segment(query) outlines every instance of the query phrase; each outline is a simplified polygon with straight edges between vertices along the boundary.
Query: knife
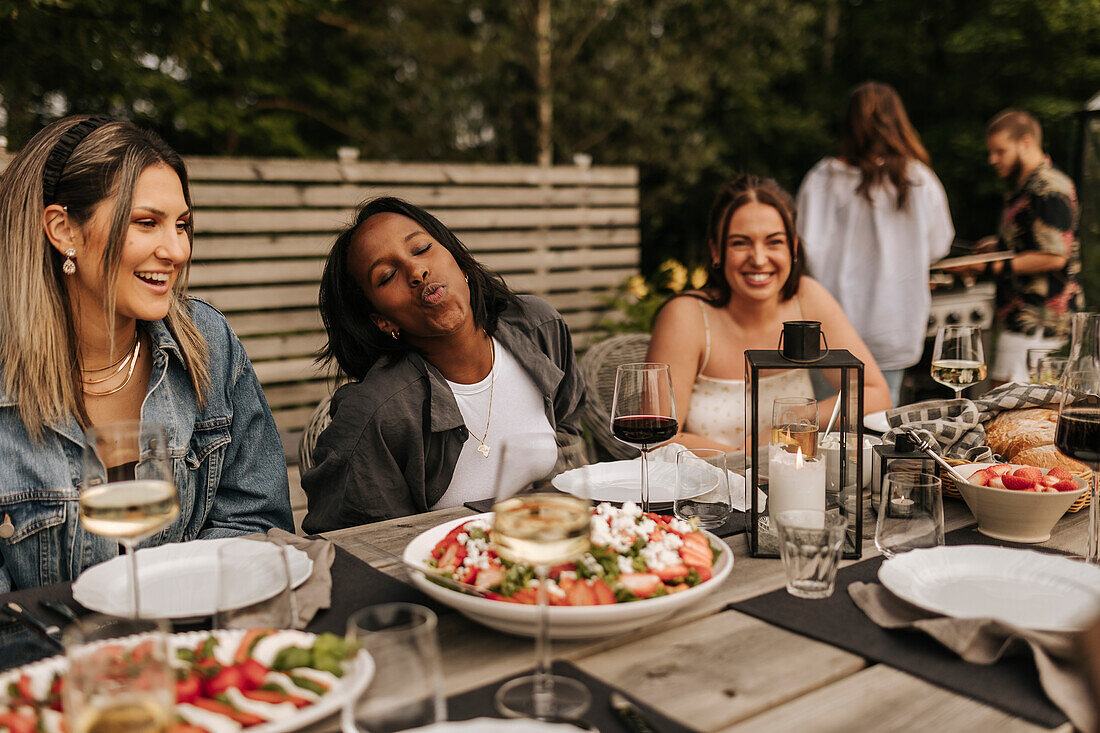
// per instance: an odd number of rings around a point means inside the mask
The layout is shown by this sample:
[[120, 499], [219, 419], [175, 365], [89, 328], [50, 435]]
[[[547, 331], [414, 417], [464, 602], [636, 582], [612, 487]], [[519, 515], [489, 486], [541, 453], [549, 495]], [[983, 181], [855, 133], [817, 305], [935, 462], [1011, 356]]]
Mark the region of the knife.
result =
[[38, 602], [39, 606], [61, 616], [70, 622], [75, 623], [79, 621], [77, 614], [70, 605], [62, 601], [55, 601], [41, 598]]
[[615, 691], [611, 691], [609, 698], [612, 709], [619, 720], [625, 727], [633, 733], [659, 733], [658, 729], [644, 716], [640, 709], [625, 696]]
[[21, 605], [15, 602], [7, 602], [0, 610], [10, 617], [16, 620], [37, 634], [59, 651], [65, 651], [60, 639], [61, 633], [59, 626], [54, 625], [47, 625], [24, 609]]

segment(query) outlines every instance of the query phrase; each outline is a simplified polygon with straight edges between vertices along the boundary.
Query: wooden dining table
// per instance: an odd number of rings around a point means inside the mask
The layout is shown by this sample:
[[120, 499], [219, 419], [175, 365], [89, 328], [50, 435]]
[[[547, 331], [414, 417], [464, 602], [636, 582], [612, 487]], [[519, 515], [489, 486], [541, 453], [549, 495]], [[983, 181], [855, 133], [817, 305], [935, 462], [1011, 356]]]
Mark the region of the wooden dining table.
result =
[[[852, 731], [856, 730], [1019, 731], [1050, 730], [894, 668], [779, 627], [726, 606], [782, 588], [786, 584], [781, 560], [750, 557], [744, 533], [724, 539], [736, 558], [732, 572], [711, 595], [662, 622], [619, 636], [581, 641], [554, 641], [554, 656], [656, 708], [670, 718], [700, 731]], [[528, 669], [534, 664], [534, 641], [497, 632], [455, 613], [441, 615], [438, 626], [447, 696], [462, 693]], [[446, 521], [475, 514], [461, 506], [327, 533], [323, 536], [386, 574], [408, 581], [408, 572], [399, 559], [407, 543], [421, 532]], [[1060, 519], [1045, 547], [1080, 553], [1086, 544], [1087, 510]], [[949, 499], [945, 504], [946, 530], [974, 525], [974, 519], [963, 502]], [[877, 555], [873, 541], [865, 539], [863, 559]], [[1068, 722], [1054, 730], [1073, 731]]]

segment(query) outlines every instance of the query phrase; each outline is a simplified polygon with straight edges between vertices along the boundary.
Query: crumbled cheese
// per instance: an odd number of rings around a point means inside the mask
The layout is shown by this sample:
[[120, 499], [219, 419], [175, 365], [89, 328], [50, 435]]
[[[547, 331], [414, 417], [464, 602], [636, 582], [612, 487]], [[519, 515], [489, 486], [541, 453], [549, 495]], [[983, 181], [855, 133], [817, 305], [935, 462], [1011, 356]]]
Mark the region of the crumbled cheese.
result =
[[658, 570], [668, 566], [680, 563], [681, 559], [677, 550], [684, 543], [676, 534], [667, 533], [658, 541], [649, 543], [641, 550], [640, 555], [650, 570]]
[[456, 540], [461, 544], [465, 544], [469, 538], [469, 534], [465, 532], [461, 532], [456, 536]]
[[586, 553], [577, 561], [591, 574], [597, 574], [602, 570], [602, 566], [600, 564], [591, 553]]
[[681, 519], [673, 517], [669, 522], [669, 527], [674, 530], [683, 533], [689, 533], [694, 531], [690, 523]]
[[622, 555], [617, 555], [617, 561], [620, 573], [625, 574], [636, 572], [634, 568], [632, 560]]
[[565, 591], [560, 588], [556, 582], [552, 580], [548, 580], [547, 589], [549, 595], [558, 598], [564, 598], [566, 595]]

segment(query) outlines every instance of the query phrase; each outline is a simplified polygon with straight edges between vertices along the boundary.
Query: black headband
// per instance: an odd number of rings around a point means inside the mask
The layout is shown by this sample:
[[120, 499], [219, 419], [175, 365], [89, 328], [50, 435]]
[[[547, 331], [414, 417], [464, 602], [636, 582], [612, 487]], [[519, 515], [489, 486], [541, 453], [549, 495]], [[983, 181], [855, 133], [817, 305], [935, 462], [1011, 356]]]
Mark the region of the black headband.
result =
[[48, 206], [55, 202], [57, 185], [68, 160], [78, 145], [92, 132], [102, 126], [112, 121], [111, 117], [101, 116], [94, 116], [86, 119], [70, 127], [61, 137], [50, 152], [45, 164], [43, 174], [43, 192], [44, 204]]

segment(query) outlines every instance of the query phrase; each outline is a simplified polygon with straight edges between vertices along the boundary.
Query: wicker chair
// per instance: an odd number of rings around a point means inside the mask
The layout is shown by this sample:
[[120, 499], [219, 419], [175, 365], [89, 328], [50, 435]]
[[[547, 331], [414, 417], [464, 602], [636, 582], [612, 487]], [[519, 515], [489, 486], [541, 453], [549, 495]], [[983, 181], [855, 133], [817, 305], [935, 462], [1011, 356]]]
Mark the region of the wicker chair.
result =
[[300, 471], [305, 471], [313, 466], [313, 453], [319, 436], [332, 420], [329, 414], [331, 395], [325, 397], [314, 410], [302, 434], [298, 451], [298, 463]]
[[629, 459], [637, 456], [637, 450], [615, 439], [610, 432], [611, 409], [613, 400], [616, 369], [620, 364], [644, 361], [650, 339], [650, 334], [633, 333], [615, 336], [593, 345], [579, 360], [580, 368], [587, 386], [586, 402], [583, 412], [583, 421], [599, 447], [613, 459]]

